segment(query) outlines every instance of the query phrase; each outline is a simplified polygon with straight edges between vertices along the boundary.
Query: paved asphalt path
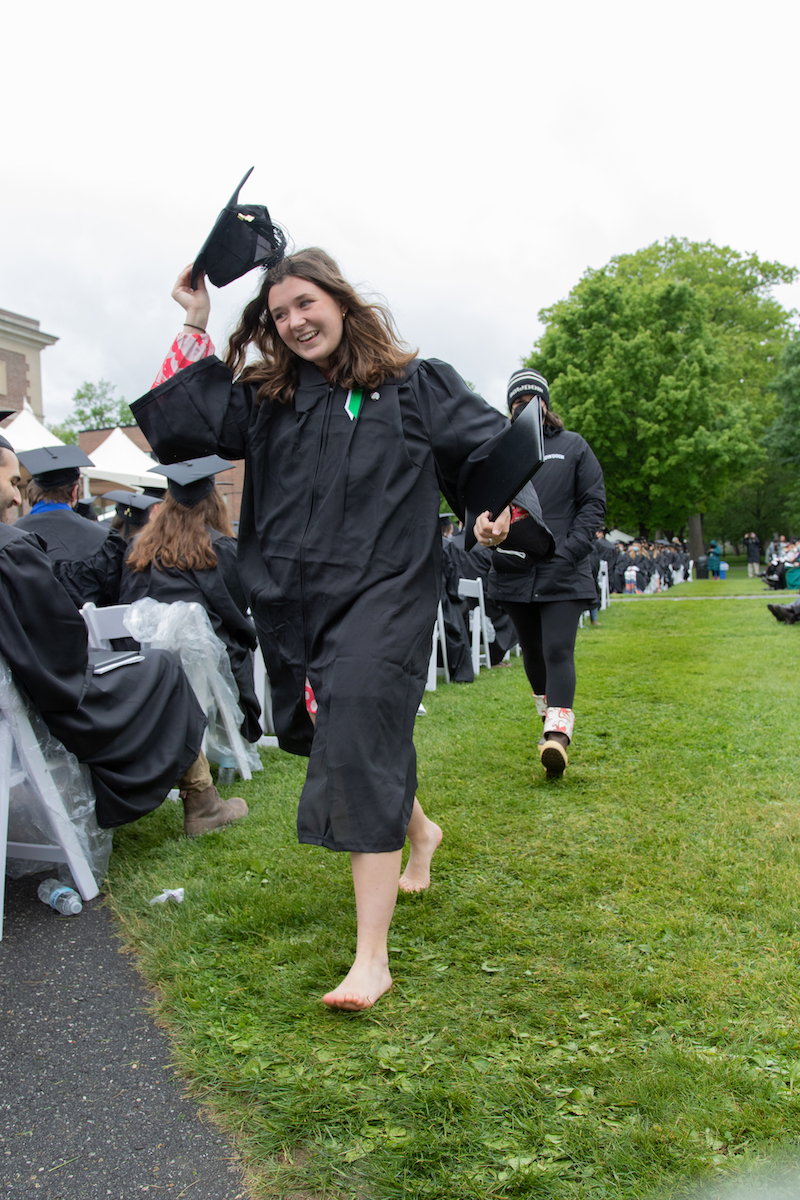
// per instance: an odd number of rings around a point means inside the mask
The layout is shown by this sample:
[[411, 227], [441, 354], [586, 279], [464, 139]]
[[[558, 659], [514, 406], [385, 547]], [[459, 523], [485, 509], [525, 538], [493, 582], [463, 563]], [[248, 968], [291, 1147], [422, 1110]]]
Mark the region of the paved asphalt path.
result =
[[247, 1200], [250, 1196], [232, 1150], [214, 1126], [199, 1119], [197, 1107], [183, 1097], [170, 1065], [167, 1039], [147, 1014], [148, 992], [120, 948], [109, 913], [95, 899], [77, 917], [63, 918], [36, 898], [39, 876], [6, 882], [4, 935], [0, 947], [0, 1199], [37, 1196], [51, 1200], [135, 1200], [145, 1196], [167, 1200]]

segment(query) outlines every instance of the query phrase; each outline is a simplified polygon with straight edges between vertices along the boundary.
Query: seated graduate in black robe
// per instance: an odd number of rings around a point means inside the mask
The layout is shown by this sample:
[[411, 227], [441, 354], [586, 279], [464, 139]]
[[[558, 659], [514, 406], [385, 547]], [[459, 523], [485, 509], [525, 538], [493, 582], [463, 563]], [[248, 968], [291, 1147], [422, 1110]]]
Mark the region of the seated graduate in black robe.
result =
[[[70, 594], [73, 570], [85, 577], [90, 562], [52, 564], [36, 535], [4, 522], [7, 509], [20, 504], [18, 463], [9, 442], [0, 435], [0, 649], [21, 692], [36, 706], [51, 733], [90, 770], [95, 791], [97, 823], [107, 828], [133, 821], [159, 806], [172, 786], [180, 786], [184, 803], [184, 831], [191, 836], [230, 822], [248, 812], [243, 800], [222, 801], [212, 783], [201, 747], [206, 718], [178, 661], [167, 651], [145, 651], [141, 661], [94, 675], [85, 624]], [[103, 546], [96, 557], [107, 560]]]
[[89, 558], [98, 550], [107, 537], [109, 526], [87, 520], [74, 511], [78, 493], [81, 466], [92, 466], [91, 459], [75, 445], [42, 448], [20, 453], [19, 460], [32, 477], [26, 492], [32, 511], [15, 522], [18, 528], [39, 535], [45, 544], [48, 557], [54, 562]]
[[[239, 692], [239, 698], [244, 717], [240, 732], [247, 741], [257, 742], [261, 736], [260, 706], [254, 690], [253, 655], [257, 642], [253, 621], [247, 616], [247, 604], [238, 574], [236, 542], [222, 495], [216, 486], [214, 472], [231, 469], [231, 464], [215, 456], [190, 466], [181, 463], [158, 467], [170, 479], [168, 494], [155, 516], [134, 538], [126, 554], [120, 588], [120, 603], [129, 603], [147, 596], [166, 604], [178, 601], [199, 603], [208, 614], [215, 633], [224, 642]], [[187, 476], [192, 476], [188, 483], [179, 482]]]

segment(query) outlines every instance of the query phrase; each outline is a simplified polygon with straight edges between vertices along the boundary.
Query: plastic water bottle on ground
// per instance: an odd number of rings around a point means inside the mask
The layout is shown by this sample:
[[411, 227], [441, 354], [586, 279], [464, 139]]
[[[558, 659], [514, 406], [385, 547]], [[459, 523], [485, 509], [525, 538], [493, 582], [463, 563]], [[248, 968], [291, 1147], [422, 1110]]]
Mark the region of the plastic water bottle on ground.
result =
[[63, 884], [59, 880], [50, 878], [44, 881], [39, 885], [37, 892], [39, 899], [50, 906], [63, 915], [78, 915], [82, 910], [82, 903], [79, 895], [73, 888]]
[[235, 758], [224, 758], [220, 757], [219, 763], [218, 784], [221, 786], [230, 786], [234, 781], [236, 770], [236, 762]]

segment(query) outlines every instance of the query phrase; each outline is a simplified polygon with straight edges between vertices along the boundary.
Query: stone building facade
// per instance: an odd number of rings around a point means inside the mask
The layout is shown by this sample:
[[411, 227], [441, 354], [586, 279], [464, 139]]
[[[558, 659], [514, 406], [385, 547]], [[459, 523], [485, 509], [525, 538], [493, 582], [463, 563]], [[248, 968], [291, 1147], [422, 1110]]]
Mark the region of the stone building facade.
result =
[[43, 412], [40, 358], [41, 351], [56, 342], [59, 338], [41, 331], [39, 321], [0, 308], [0, 408], [22, 410], [25, 399], [29, 402], [36, 416], [43, 420]]

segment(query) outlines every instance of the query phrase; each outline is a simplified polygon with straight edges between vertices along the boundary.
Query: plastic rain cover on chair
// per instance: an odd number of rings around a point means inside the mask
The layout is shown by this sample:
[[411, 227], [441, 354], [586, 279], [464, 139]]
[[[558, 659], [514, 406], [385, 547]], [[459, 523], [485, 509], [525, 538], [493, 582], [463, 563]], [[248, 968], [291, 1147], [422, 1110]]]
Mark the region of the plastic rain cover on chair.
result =
[[[50, 733], [38, 711], [22, 697], [14, 682], [6, 660], [0, 654], [0, 721], [8, 721], [12, 732], [11, 788], [9, 798], [8, 841], [44, 845], [61, 842], [56, 832], [64, 817], [60, 808], [49, 816], [46, 807], [49, 798], [45, 795], [42, 801], [24, 773], [17, 744], [18, 737], [27, 735], [25, 723], [30, 727], [80, 846], [98, 886], [105, 877], [112, 848], [113, 831], [99, 828], [95, 814], [95, 796], [89, 771]], [[51, 869], [53, 862], [7, 858], [6, 873], [13, 879]], [[56, 873], [63, 882], [71, 878], [68, 864], [58, 863]]]
[[124, 617], [124, 625], [138, 642], [173, 652], [181, 663], [208, 721], [206, 755], [210, 760], [231, 759], [235, 761], [243, 779], [250, 780], [252, 772], [263, 769], [257, 749], [242, 738], [240, 731], [244, 716], [239, 706], [239, 691], [233, 676], [225, 644], [215, 634], [205, 609], [199, 603], [179, 601], [169, 604], [161, 603], [149, 597], [133, 602]]

